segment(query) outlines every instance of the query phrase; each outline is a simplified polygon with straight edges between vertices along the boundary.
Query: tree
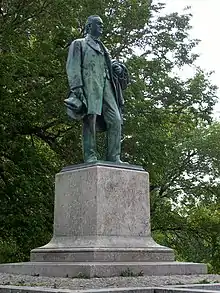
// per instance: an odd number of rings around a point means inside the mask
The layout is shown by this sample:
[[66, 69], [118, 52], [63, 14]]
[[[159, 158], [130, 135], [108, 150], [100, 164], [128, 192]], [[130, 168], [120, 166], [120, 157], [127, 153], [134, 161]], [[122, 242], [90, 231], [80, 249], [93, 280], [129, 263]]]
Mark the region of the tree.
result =
[[[170, 185], [163, 195], [155, 194], [155, 199], [159, 200], [163, 199], [165, 205], [170, 204], [169, 200], [167, 204], [167, 198], [171, 198], [172, 204], [166, 210], [156, 207], [154, 216], [155, 230], [155, 234], [159, 236], [166, 244], [171, 246], [175, 249], [180, 260], [209, 263], [209, 271], [217, 273], [220, 271], [219, 260], [219, 234], [220, 230], [219, 219], [219, 200], [220, 196], [219, 189], [219, 172], [220, 170], [218, 141], [220, 133], [220, 124], [216, 122], [209, 126], [197, 128], [191, 138], [187, 141], [182, 149], [191, 155], [191, 159], [187, 163], [182, 174], [176, 177], [175, 184]], [[164, 218], [168, 220], [164, 223]], [[165, 232], [161, 236], [161, 231]]]

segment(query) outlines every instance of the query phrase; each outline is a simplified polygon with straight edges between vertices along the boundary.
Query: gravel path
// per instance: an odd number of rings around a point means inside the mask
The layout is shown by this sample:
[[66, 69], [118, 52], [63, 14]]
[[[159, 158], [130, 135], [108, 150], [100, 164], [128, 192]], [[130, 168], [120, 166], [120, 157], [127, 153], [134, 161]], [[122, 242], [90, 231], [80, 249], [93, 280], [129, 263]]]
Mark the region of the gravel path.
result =
[[16, 275], [0, 273], [0, 285], [30, 286], [57, 288], [70, 289], [74, 290], [107, 288], [122, 287], [152, 287], [179, 284], [214, 283], [220, 283], [220, 275], [189, 275], [157, 276], [133, 277], [125, 277], [103, 278], [82, 279], [76, 278], [67, 278], [38, 277], [34, 276], [22, 275]]

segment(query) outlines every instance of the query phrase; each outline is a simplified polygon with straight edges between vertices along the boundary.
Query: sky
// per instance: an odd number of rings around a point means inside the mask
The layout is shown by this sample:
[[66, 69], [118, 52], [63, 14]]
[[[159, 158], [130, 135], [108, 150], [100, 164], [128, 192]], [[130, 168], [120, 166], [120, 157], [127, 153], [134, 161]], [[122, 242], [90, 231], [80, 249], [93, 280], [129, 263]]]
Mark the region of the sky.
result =
[[[191, 21], [192, 29], [190, 35], [193, 39], [194, 38], [202, 40], [196, 49], [196, 54], [197, 52], [200, 56], [195, 64], [199, 65], [202, 69], [215, 72], [212, 77], [212, 82], [220, 88], [220, 42], [219, 38], [220, 32], [220, 0], [168, 0], [160, 2], [166, 2], [166, 13], [175, 12], [183, 12], [184, 7], [191, 6], [191, 12], [193, 16]], [[215, 113], [214, 117], [220, 120], [220, 89], [218, 90], [219, 102], [215, 108]]]

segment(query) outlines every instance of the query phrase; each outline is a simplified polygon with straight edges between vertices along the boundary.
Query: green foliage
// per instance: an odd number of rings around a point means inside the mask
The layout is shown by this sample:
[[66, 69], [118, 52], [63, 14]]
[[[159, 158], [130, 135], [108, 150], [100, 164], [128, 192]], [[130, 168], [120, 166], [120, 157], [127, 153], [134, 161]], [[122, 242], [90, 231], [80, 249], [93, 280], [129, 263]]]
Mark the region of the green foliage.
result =
[[63, 0], [25, 1], [11, 0], [1, 2], [0, 27], [0, 70], [1, 74], [0, 89], [0, 134], [1, 138], [0, 153], [0, 262], [27, 260], [30, 249], [44, 244], [51, 238], [53, 217], [53, 192], [54, 176], [64, 165], [82, 163], [81, 144], [81, 123], [68, 120], [63, 104], [68, 91], [65, 68], [68, 46], [71, 40], [82, 36], [86, 19], [90, 14], [99, 14], [105, 23], [104, 42], [109, 49], [112, 57], [125, 61], [131, 74], [131, 84], [125, 94], [126, 105], [124, 118], [123, 149], [124, 159], [135, 164], [141, 164], [150, 173], [151, 187], [152, 227], [155, 238], [161, 243], [174, 248], [178, 259], [183, 260], [208, 262], [211, 272], [220, 272], [219, 223], [219, 150], [220, 128], [219, 123], [212, 123], [212, 112], [216, 99], [216, 87], [211, 84], [210, 75], [198, 68], [191, 78], [181, 79], [176, 72], [186, 66], [192, 66], [198, 55], [193, 53], [198, 41], [189, 39], [190, 21], [191, 15], [187, 12], [182, 15], [174, 13], [162, 17], [160, 13], [165, 4], [154, 4], [146, 0], [83, 1]]
[[23, 259], [21, 258], [24, 256], [19, 254], [23, 253], [19, 251], [19, 247], [17, 245], [14, 241], [14, 240], [9, 238], [5, 241], [1, 240], [0, 245], [0, 263], [11, 262], [16, 262], [18, 258], [19, 259]]
[[220, 272], [219, 260], [220, 254], [219, 239], [220, 231], [220, 209], [219, 200], [220, 196], [219, 189], [219, 171], [220, 171], [218, 142], [220, 133], [220, 123], [214, 123], [209, 126], [196, 128], [189, 138], [181, 146], [181, 152], [179, 152], [178, 162], [184, 162], [182, 172], [176, 173], [182, 169], [173, 167], [174, 172], [170, 182], [165, 187], [161, 186], [159, 189], [152, 192], [152, 208], [153, 228], [155, 237], [165, 244], [172, 247], [176, 250], [178, 259], [182, 260], [198, 262], [204, 262], [209, 264], [209, 271], [217, 273]]
[[80, 272], [73, 278], [85, 279], [89, 279], [90, 277], [90, 276], [85, 274], [85, 273]]
[[120, 276], [123, 277], [139, 277], [144, 275], [143, 272], [143, 271], [138, 272], [140, 273], [134, 273], [128, 266], [128, 268], [121, 272]]

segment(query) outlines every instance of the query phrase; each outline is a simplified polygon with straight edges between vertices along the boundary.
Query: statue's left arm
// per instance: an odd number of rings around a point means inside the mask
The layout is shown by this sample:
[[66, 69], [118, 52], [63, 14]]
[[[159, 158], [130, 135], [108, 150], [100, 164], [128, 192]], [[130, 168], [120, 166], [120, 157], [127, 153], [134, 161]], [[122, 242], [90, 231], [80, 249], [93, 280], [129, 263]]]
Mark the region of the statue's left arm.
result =
[[118, 81], [120, 85], [122, 90], [125, 90], [127, 87], [129, 83], [129, 76], [127, 67], [122, 63], [116, 60], [113, 60], [112, 63], [112, 67], [114, 78]]

